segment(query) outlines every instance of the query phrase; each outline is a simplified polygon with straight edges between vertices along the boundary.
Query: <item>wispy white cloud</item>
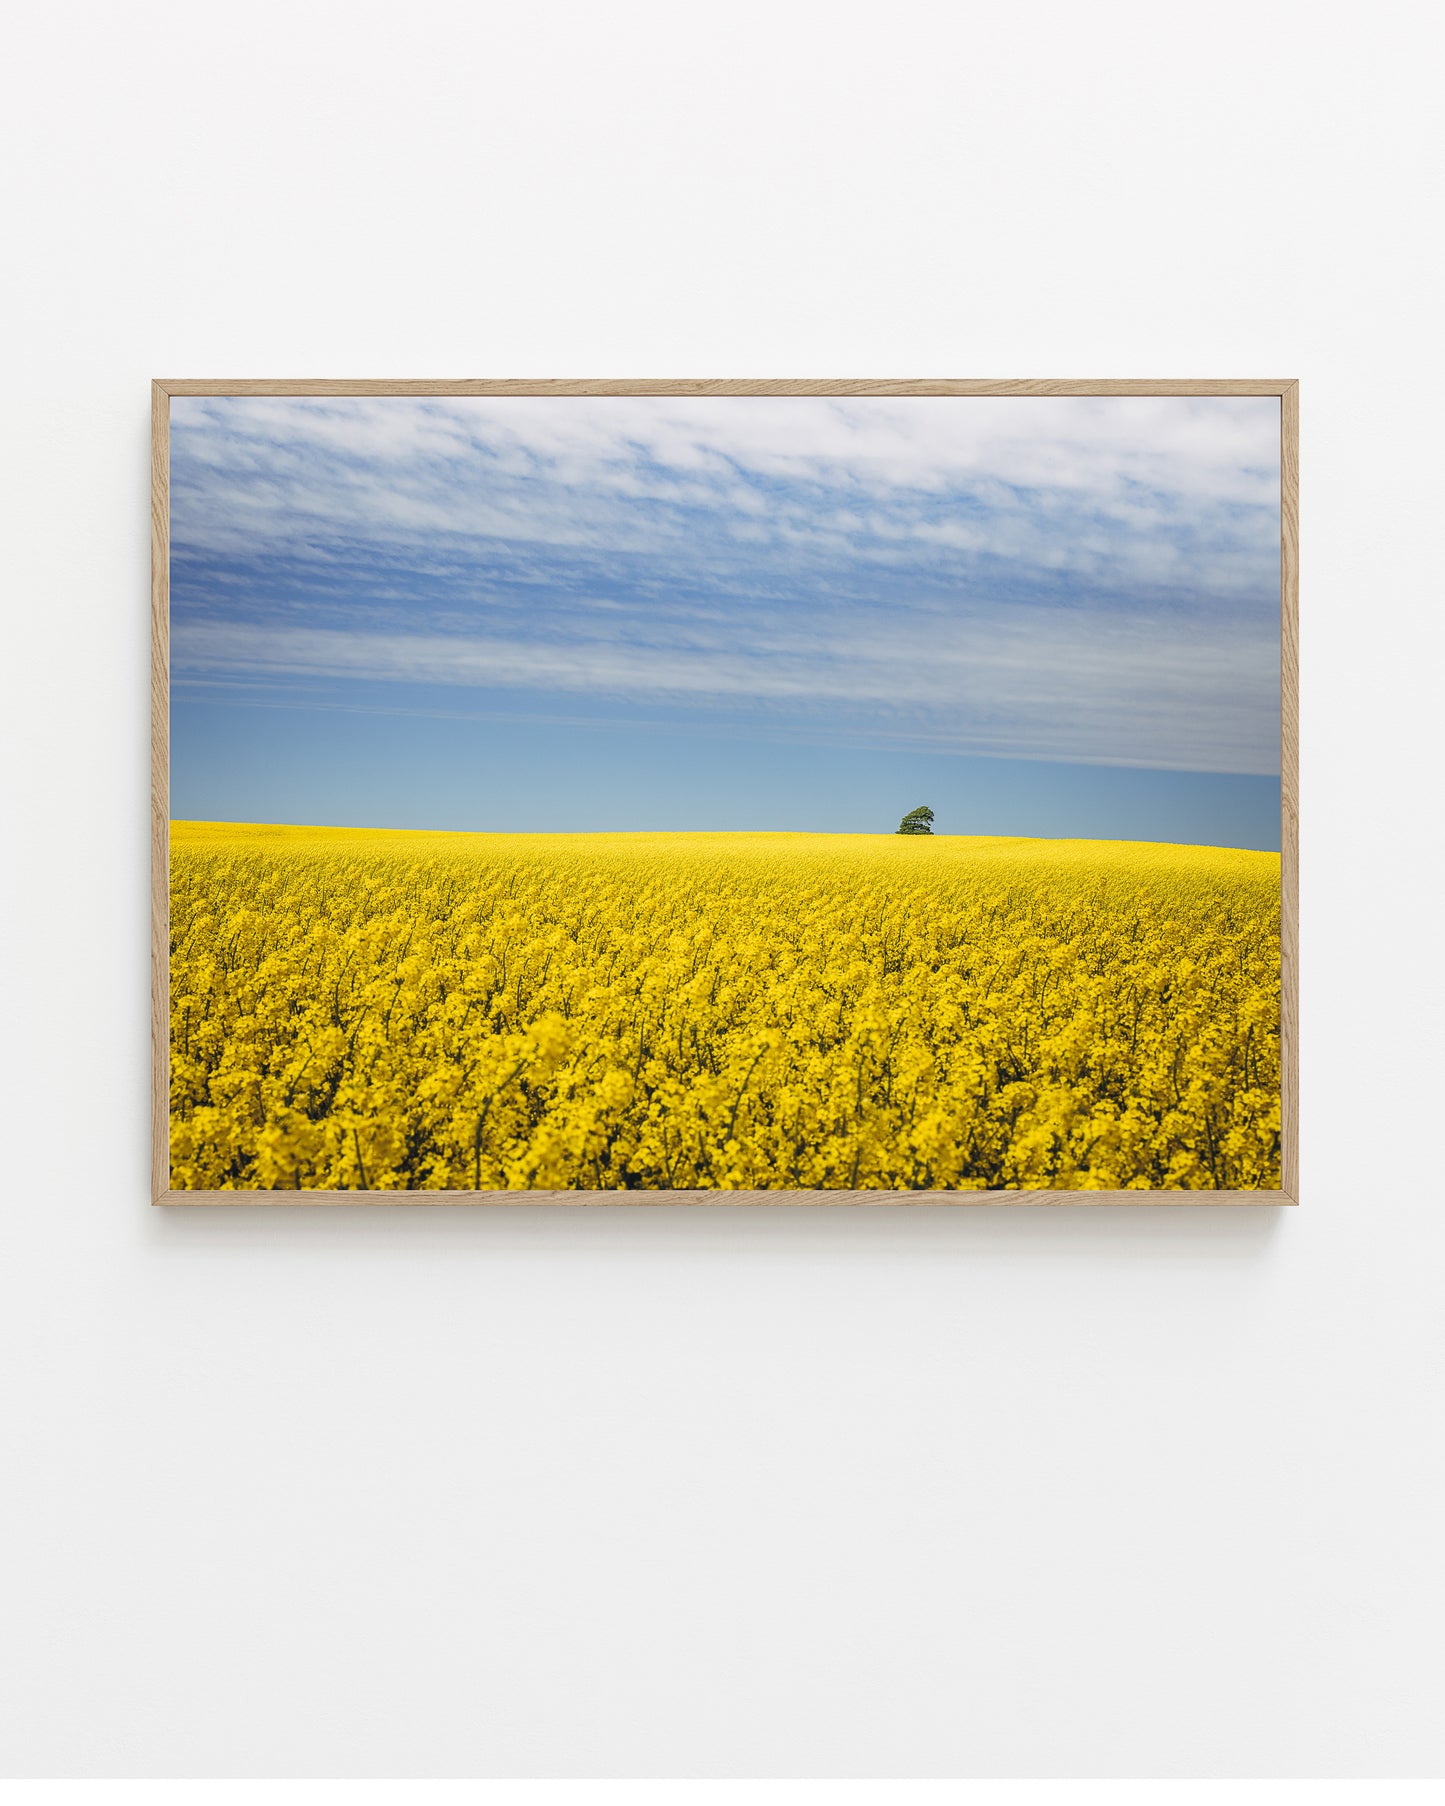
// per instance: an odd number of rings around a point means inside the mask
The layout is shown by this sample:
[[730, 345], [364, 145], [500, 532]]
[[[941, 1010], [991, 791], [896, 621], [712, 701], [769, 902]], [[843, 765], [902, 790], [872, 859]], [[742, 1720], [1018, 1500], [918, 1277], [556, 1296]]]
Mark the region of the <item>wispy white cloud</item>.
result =
[[[564, 398], [178, 398], [171, 404], [178, 503], [188, 543], [198, 549], [245, 550], [263, 532], [270, 542], [304, 548], [354, 534], [403, 543], [441, 534], [545, 546], [645, 550], [687, 540], [700, 509], [742, 536], [835, 556], [868, 542], [874, 559], [926, 541], [1060, 567], [1147, 556], [1180, 522], [1272, 507], [1278, 491], [1278, 403], [1261, 398]], [[1060, 520], [1091, 512], [1103, 531], [1088, 545], [1079, 536], [1038, 531], [1043, 506]]]
[[915, 489], [938, 493], [964, 482], [1069, 490], [1099, 498], [1136, 488], [1249, 503], [1268, 502], [1278, 466], [1279, 406], [1270, 398], [775, 398], [639, 397], [579, 398], [177, 398], [171, 420], [198, 461], [226, 469], [244, 461], [256, 471], [299, 470], [311, 453], [388, 472], [429, 470], [483, 456], [498, 474], [535, 475], [541, 465], [562, 483], [682, 497], [738, 473], [877, 491]]
[[179, 679], [223, 670], [239, 677], [279, 681], [323, 679], [598, 698], [640, 709], [728, 710], [785, 723], [801, 737], [845, 737], [903, 746], [1185, 769], [1269, 773], [1277, 769], [1268, 656], [1258, 647], [1222, 647], [1198, 632], [1141, 634], [1136, 624], [1090, 620], [1058, 609], [1027, 619], [980, 616], [939, 638], [920, 631], [854, 636], [846, 646], [823, 647], [806, 636], [777, 631], [744, 650], [702, 634], [652, 645], [614, 642], [602, 636], [559, 641], [189, 624], [176, 630], [172, 666]]

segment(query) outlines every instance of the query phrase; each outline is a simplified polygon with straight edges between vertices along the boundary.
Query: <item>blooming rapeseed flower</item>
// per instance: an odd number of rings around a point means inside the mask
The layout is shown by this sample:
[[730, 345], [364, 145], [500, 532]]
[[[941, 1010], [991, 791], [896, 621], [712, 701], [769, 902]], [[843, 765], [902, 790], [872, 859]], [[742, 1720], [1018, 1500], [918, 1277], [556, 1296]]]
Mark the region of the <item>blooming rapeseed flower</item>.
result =
[[171, 1184], [178, 1189], [1276, 1188], [1279, 1183], [1279, 859], [1273, 854], [1134, 843], [781, 834], [466, 835], [176, 823], [171, 834]]

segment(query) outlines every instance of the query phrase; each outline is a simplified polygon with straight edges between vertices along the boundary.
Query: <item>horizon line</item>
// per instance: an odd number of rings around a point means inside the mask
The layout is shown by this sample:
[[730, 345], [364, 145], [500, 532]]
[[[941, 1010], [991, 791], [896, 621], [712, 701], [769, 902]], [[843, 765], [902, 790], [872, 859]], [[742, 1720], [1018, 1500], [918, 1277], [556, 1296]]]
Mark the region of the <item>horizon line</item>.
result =
[[698, 836], [806, 837], [816, 839], [867, 838], [921, 840], [967, 840], [1194, 847], [1209, 850], [1247, 852], [1277, 859], [1281, 856], [1277, 849], [1246, 848], [1218, 842], [1155, 840], [1124, 836], [970, 834], [931, 831], [924, 834], [901, 834], [896, 830], [841, 830], [736, 828], [650, 829], [473, 829], [360, 826], [354, 824], [184, 818], [168, 818], [168, 827], [284, 828], [300, 832], [415, 835], [439, 835], [517, 839], [646, 837], [671, 838]]

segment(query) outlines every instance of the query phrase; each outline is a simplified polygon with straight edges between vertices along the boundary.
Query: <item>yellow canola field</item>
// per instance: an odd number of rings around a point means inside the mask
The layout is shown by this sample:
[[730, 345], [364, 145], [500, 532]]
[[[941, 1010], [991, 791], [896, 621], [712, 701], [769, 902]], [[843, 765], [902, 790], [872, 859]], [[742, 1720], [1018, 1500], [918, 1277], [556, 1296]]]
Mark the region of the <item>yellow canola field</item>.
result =
[[519, 1189], [524, 1188], [1276, 1188], [1279, 1183], [1279, 859], [1270, 854], [1138, 843], [790, 834], [455, 834], [179, 823], [172, 825], [171, 968], [172, 1185], [177, 1188]]

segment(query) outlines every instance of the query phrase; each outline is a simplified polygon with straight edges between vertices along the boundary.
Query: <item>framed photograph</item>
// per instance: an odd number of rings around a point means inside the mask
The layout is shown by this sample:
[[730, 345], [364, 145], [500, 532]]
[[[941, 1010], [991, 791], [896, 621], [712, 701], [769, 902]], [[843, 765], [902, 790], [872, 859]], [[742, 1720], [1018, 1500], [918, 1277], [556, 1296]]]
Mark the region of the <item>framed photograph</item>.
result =
[[163, 1204], [1283, 1204], [1297, 1201], [1296, 852], [1297, 386], [1293, 381], [855, 381], [157, 381], [153, 394], [153, 1198]]

